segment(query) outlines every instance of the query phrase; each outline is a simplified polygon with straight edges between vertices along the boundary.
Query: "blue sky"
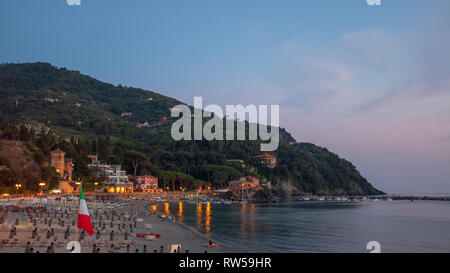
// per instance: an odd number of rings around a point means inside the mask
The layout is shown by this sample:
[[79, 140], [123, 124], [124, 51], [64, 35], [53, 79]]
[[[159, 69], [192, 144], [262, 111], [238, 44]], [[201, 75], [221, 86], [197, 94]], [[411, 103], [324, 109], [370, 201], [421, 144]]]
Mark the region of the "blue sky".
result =
[[205, 104], [280, 104], [281, 122], [299, 141], [311, 142], [326, 147], [351, 161], [375, 186], [388, 191], [450, 191], [450, 81], [446, 78], [450, 71], [450, 4], [445, 0], [382, 0], [382, 6], [368, 6], [365, 0], [225, 0], [156, 0], [82, 0], [82, 6], [68, 6], [65, 0], [5, 0], [0, 2], [0, 62], [21, 62], [44, 61], [58, 66], [81, 71], [103, 81], [153, 90], [192, 104], [194, 96], [203, 96]]

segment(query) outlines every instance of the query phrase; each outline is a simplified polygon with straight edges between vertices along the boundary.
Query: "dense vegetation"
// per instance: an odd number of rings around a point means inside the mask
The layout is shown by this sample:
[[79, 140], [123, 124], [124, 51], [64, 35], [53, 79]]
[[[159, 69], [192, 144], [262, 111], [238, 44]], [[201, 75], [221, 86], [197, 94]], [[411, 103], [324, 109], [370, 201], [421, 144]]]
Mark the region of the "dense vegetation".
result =
[[[278, 158], [278, 165], [274, 169], [270, 169], [253, 161], [252, 157], [260, 153], [260, 141], [173, 141], [170, 136], [170, 127], [173, 121], [170, 117], [170, 108], [181, 103], [176, 100], [153, 92], [135, 88], [107, 84], [73, 71], [63, 68], [59, 69], [47, 63], [32, 63], [28, 64], [0, 64], [0, 118], [2, 138], [7, 139], [17, 138], [21, 140], [19, 124], [34, 124], [40, 128], [50, 127], [54, 140], [41, 143], [42, 132], [27, 140], [46, 157], [52, 149], [60, 148], [75, 160], [75, 178], [88, 180], [92, 176], [87, 169], [87, 154], [97, 154], [100, 160], [109, 163], [123, 165], [129, 174], [154, 174], [160, 177], [161, 187], [196, 187], [200, 185], [210, 185], [214, 187], [225, 187], [227, 182], [245, 174], [257, 176], [264, 180], [271, 181], [275, 188], [282, 188], [288, 184], [295, 186], [294, 193], [343, 194], [376, 194], [380, 193], [363, 178], [352, 164], [325, 149], [306, 143], [296, 143], [289, 133], [281, 129], [281, 141], [279, 149], [274, 153]], [[229, 159], [244, 159], [245, 166], [227, 163]], [[63, 141], [68, 137], [79, 139], [78, 143]], [[148, 122], [149, 127], [137, 128], [136, 124]], [[131, 117], [120, 115], [125, 112], [132, 112]]]

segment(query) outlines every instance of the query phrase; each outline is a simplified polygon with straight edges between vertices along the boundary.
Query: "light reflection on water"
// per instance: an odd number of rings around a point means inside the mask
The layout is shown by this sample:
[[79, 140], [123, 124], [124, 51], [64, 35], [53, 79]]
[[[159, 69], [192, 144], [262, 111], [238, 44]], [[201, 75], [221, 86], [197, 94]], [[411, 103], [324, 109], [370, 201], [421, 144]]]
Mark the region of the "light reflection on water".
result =
[[[214, 239], [224, 242], [240, 251], [251, 252], [367, 252], [366, 247], [367, 242], [375, 240], [381, 242], [382, 252], [450, 252], [450, 202], [421, 201], [365, 202], [354, 203], [350, 202], [325, 202], [303, 202], [268, 204], [233, 204], [229, 205], [210, 203], [172, 203], [178, 205], [177, 220], [194, 227], [201, 231], [211, 235]], [[168, 202], [162, 208], [166, 213], [170, 211]]]
[[183, 222], [183, 202], [178, 202], [178, 212], [177, 217], [178, 215], [178, 221]]

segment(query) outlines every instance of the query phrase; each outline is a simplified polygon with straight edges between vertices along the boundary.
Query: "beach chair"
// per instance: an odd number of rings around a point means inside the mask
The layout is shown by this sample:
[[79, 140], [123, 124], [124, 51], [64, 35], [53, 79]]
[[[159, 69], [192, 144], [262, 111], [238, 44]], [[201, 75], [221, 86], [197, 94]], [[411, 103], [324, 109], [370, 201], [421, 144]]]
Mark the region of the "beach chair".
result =
[[57, 248], [61, 248], [65, 247], [66, 243], [67, 242], [59, 241], [55, 243], [56, 247]]
[[11, 246], [12, 247], [16, 247], [20, 246], [20, 240], [19, 238], [15, 238], [10, 242]]
[[9, 239], [4, 239], [1, 241], [1, 245], [4, 247], [8, 246], [9, 244]]
[[169, 253], [180, 253], [181, 251], [181, 244], [171, 244], [170, 246]]

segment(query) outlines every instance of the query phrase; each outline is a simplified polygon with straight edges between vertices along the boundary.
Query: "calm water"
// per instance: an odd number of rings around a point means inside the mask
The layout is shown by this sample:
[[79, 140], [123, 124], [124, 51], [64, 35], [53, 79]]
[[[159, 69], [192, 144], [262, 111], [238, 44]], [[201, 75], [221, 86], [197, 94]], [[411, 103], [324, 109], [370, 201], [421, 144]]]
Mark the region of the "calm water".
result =
[[303, 202], [272, 204], [206, 204], [180, 203], [161, 204], [161, 210], [174, 215], [177, 219], [206, 233], [210, 234], [213, 238], [241, 251], [248, 252], [368, 252], [365, 247], [369, 241], [380, 241], [382, 252], [450, 252], [450, 202], [426, 201], [358, 202], [360, 203], [330, 202]]

